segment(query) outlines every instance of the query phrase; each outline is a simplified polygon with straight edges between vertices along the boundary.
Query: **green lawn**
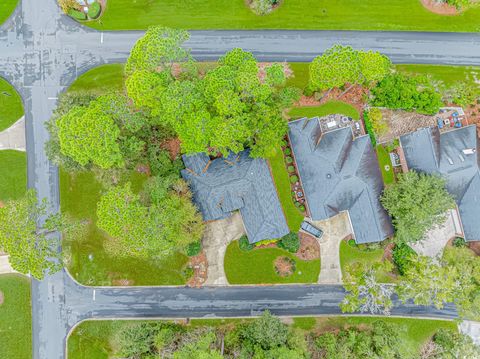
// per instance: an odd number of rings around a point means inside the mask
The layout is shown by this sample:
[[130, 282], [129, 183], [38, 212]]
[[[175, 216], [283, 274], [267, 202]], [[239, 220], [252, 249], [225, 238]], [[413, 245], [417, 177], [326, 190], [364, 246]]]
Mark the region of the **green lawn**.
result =
[[[129, 279], [131, 285], [183, 285], [185, 281], [182, 271], [187, 261], [187, 257], [178, 253], [162, 260], [142, 260], [130, 258], [118, 258], [107, 255], [102, 245], [107, 239], [106, 235], [96, 227], [96, 205], [100, 198], [103, 188], [90, 172], [70, 174], [60, 171], [60, 200], [62, 212], [68, 214], [77, 219], [89, 220], [88, 234], [86, 238], [64, 243], [64, 250], [67, 254], [68, 261], [67, 266], [71, 274], [80, 282], [87, 285], [120, 285], [119, 280]], [[139, 191], [145, 178], [142, 174], [132, 173], [131, 178], [133, 191]]]
[[[457, 330], [456, 322], [443, 320], [427, 320], [414, 318], [372, 317], [352, 316], [354, 317], [293, 317], [293, 326], [307, 331], [320, 332], [353, 325], [364, 326], [378, 320], [399, 325], [402, 335], [408, 344], [407, 352], [417, 354], [412, 357], [417, 356], [423, 343], [431, 337], [438, 329], [443, 328]], [[82, 322], [72, 333], [67, 342], [68, 359], [107, 359], [117, 356], [118, 347], [115, 336], [122, 328], [133, 323], [129, 321], [121, 320], [116, 321], [100, 320]], [[249, 321], [251, 319], [192, 319], [189, 326], [227, 326]]]
[[24, 152], [13, 150], [0, 150], [0, 167], [1, 171], [0, 180], [0, 201], [4, 201], [12, 199], [17, 199], [21, 197], [25, 194], [27, 185], [27, 175], [26, 171], [27, 163], [26, 153]]
[[[346, 267], [353, 264], [357, 262], [368, 264], [381, 263], [383, 255], [384, 252], [382, 248], [374, 250], [367, 250], [357, 246], [353, 247], [349, 245], [347, 241], [341, 241], [340, 248], [340, 261], [342, 272], [345, 276]], [[396, 280], [386, 273], [381, 273], [378, 279], [379, 281], [389, 283]]]
[[0, 2], [0, 24], [3, 24], [13, 12], [17, 6], [18, 0], [3, 0], [1, 1]]
[[480, 86], [479, 79], [480, 81], [480, 66], [455, 66], [433, 65], [395, 65], [395, 68], [399, 71], [423, 75], [428, 75], [436, 80], [443, 81], [448, 86], [449, 86], [458, 81], [466, 81], [471, 84], [476, 84]]
[[303, 214], [299, 210], [294, 204], [292, 198], [289, 176], [285, 166], [284, 158], [282, 150], [279, 148], [275, 156], [268, 159], [272, 170], [272, 174], [282, 207], [289, 227], [292, 232], [298, 232], [301, 224], [304, 218]]
[[104, 14], [99, 20], [85, 23], [89, 26], [104, 30], [144, 29], [152, 25], [159, 25], [177, 28], [200, 29], [326, 29], [357, 30], [454, 31], [479, 31], [480, 8], [471, 9], [458, 16], [441, 16], [425, 10], [418, 0], [392, 0], [387, 2], [380, 0], [368, 0], [361, 2], [353, 0], [331, 1], [308, 0], [284, 1], [280, 7], [267, 16], [257, 16], [246, 6], [244, 0], [192, 0], [188, 1], [170, 0], [109, 0]]
[[[240, 250], [238, 241], [233, 241], [227, 248], [224, 261], [225, 272], [227, 279], [230, 284], [268, 284], [291, 283], [316, 283], [320, 272], [320, 260], [304, 261], [299, 259], [293, 254], [279, 248], [268, 248], [256, 249], [246, 252]], [[285, 256], [292, 258], [296, 261], [296, 270], [290, 277], [281, 277], [275, 273], [274, 264], [274, 260], [280, 256]]]
[[[391, 184], [395, 182], [395, 176], [393, 171], [393, 167], [391, 162], [389, 153], [387, 151], [382, 145], [377, 145], [376, 150], [378, 158], [379, 165], [385, 185]], [[388, 166], [388, 169], [385, 167]]]
[[32, 333], [30, 295], [30, 280], [26, 277], [14, 274], [4, 274], [0, 276], [0, 290], [4, 296], [4, 303], [0, 305], [0, 353], [2, 358], [28, 359], [32, 358]]
[[[23, 116], [24, 113], [22, 99], [13, 86], [12, 86], [4, 79], [0, 78], [0, 132], [11, 126], [14, 123]], [[3, 5], [0, 4], [0, 14], [2, 13], [1, 10]], [[1, 15], [0, 18], [1, 21]]]
[[331, 114], [341, 114], [352, 118], [358, 120], [360, 116], [358, 112], [354, 107], [347, 103], [340, 101], [330, 101], [326, 103], [319, 106], [314, 106], [296, 107], [291, 109], [288, 114], [292, 118], [313, 117], [317, 116], [322, 117]]
[[78, 77], [71, 85], [68, 90], [69, 92], [82, 91], [95, 91], [102, 93], [114, 90], [122, 91], [124, 87], [124, 64], [109, 64], [107, 65], [101, 65], [90, 70]]

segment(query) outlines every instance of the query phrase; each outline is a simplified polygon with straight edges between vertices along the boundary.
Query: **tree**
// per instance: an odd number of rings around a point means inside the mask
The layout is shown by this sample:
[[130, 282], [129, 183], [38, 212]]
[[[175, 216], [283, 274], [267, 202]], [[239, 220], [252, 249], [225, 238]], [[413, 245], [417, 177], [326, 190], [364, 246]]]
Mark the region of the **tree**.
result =
[[30, 189], [22, 199], [7, 201], [3, 207], [0, 206], [0, 248], [10, 255], [9, 259], [13, 269], [24, 274], [30, 274], [35, 278], [41, 280], [45, 275], [54, 273], [62, 269], [62, 259], [58, 241], [57, 232], [64, 232], [66, 236], [72, 235], [79, 226], [74, 224], [59, 214], [49, 214], [49, 206], [45, 199], [38, 204], [35, 190]]
[[470, 337], [459, 332], [447, 329], [439, 329], [433, 338], [433, 343], [435, 343], [438, 349], [436, 353], [431, 357], [445, 359], [457, 359], [480, 358], [480, 347], [476, 345]]
[[267, 67], [265, 71], [266, 71], [266, 78], [265, 80], [269, 85], [277, 87], [284, 86], [286, 82], [286, 77], [284, 71], [284, 67], [280, 64], [278, 62]]
[[381, 198], [381, 202], [392, 217], [396, 232], [396, 237], [399, 241], [410, 242], [421, 240], [429, 229], [444, 222], [446, 211], [455, 207], [455, 202], [453, 198], [445, 189], [445, 180], [437, 176], [424, 174], [413, 171], [407, 173], [401, 174], [396, 183], [386, 188]]
[[132, 49], [129, 57], [125, 66], [125, 73], [129, 76], [138, 70], [144, 70], [154, 72], [158, 69], [166, 70], [170, 71], [174, 63], [183, 62], [190, 59], [190, 52], [182, 47], [182, 44], [189, 39], [189, 33], [184, 30], [172, 29], [159, 26], [152, 26], [146, 31], [145, 35], [138, 40]]
[[264, 350], [268, 350], [283, 346], [287, 343], [288, 335], [288, 327], [284, 324], [276, 317], [272, 315], [269, 311], [265, 311], [262, 316], [245, 326], [241, 332], [241, 337], [243, 341], [248, 342], [253, 346], [258, 346]]
[[381, 80], [390, 73], [392, 65], [390, 59], [386, 56], [378, 52], [370, 51], [359, 51], [358, 56], [361, 76], [362, 78], [362, 82], [368, 86], [372, 85], [371, 84]]
[[442, 103], [440, 94], [436, 91], [428, 78], [419, 76], [410, 76], [396, 73], [384, 77], [372, 90], [373, 97], [371, 101], [372, 105], [380, 107], [385, 107], [393, 109], [402, 109], [408, 111], [414, 110], [420, 113], [427, 114], [433, 114], [437, 113]]
[[358, 263], [352, 266], [348, 267], [344, 282], [344, 288], [350, 293], [347, 293], [340, 305], [342, 312], [368, 312], [372, 314], [383, 314], [388, 315], [393, 304], [391, 297], [394, 292], [394, 288], [388, 284], [379, 283], [377, 279], [378, 273], [382, 270], [391, 270], [391, 265], [388, 261], [382, 264], [373, 266], [368, 266]]

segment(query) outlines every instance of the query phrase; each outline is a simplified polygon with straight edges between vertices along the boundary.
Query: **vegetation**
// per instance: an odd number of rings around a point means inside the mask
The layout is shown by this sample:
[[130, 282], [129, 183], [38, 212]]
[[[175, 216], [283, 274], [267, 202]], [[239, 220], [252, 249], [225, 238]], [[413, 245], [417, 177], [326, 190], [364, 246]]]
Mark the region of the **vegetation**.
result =
[[94, 2], [89, 6], [88, 11], [88, 16], [90, 19], [94, 19], [98, 18], [101, 12], [101, 6], [99, 2]]
[[288, 113], [289, 117], [294, 118], [310, 117], [319, 116], [319, 117], [326, 116], [332, 114], [342, 114], [346, 116], [350, 117], [355, 120], [359, 120], [360, 116], [356, 108], [347, 103], [340, 101], [329, 101], [319, 106], [293, 107]]
[[186, 254], [191, 257], [192, 256], [194, 256], [199, 255], [202, 249], [202, 244], [200, 240], [199, 240], [188, 244], [188, 245], [186, 249]]
[[[0, 78], [0, 132], [8, 128], [9, 127], [22, 117], [24, 113], [22, 99], [13, 86], [9, 84], [6, 80]], [[3, 5], [0, 3], [0, 10]]]
[[278, 242], [278, 247], [286, 250], [291, 253], [295, 253], [299, 250], [300, 246], [300, 241], [297, 233], [291, 232], [290, 233], [282, 237]]
[[396, 73], [387, 76], [376, 85], [372, 90], [372, 98], [371, 102], [373, 106], [386, 107], [392, 109], [402, 109], [408, 111], [414, 110], [420, 113], [427, 114], [436, 114], [442, 104], [441, 96], [427, 77], [419, 76], [408, 76], [400, 73]]
[[422, 239], [426, 232], [435, 225], [443, 223], [445, 219], [445, 215], [448, 209], [454, 208], [455, 204], [453, 197], [449, 194], [445, 188], [445, 180], [439, 177], [410, 171], [406, 173], [399, 175], [398, 182], [386, 188], [381, 198], [382, 204], [392, 217], [396, 232], [397, 241], [414, 242]]
[[353, 0], [323, 2], [320, 7], [317, 0], [284, 1], [281, 7], [266, 16], [257, 16], [245, 4], [245, 0], [192, 0], [188, 2], [182, 2], [171, 0], [158, 1], [142, 0], [114, 0], [109, 2], [106, 10], [100, 21], [88, 23], [89, 26], [104, 30], [146, 29], [150, 26], [160, 24], [175, 28], [184, 28], [187, 23], [189, 29], [325, 29], [352, 30], [397, 30], [420, 31], [458, 31], [473, 32], [478, 31], [478, 21], [480, 9], [474, 8], [467, 10], [460, 15], [447, 18], [430, 12], [424, 8], [418, 0], [394, 0], [383, 2], [368, 0], [361, 3]]
[[30, 296], [30, 280], [26, 277], [14, 274], [2, 274], [0, 277], [0, 291], [3, 295], [2, 303], [0, 303], [0, 334], [0, 345], [2, 357], [6, 358], [25, 359], [30, 359], [32, 356], [32, 326]]
[[0, 153], [0, 166], [2, 169], [2, 176], [0, 176], [0, 201], [3, 201], [19, 199], [25, 194], [27, 185], [27, 173], [26, 169], [27, 165], [26, 154], [27, 153], [13, 150], [2, 150]]
[[[320, 260], [304, 261], [299, 259], [294, 255], [285, 250], [278, 248], [260, 248], [249, 251], [241, 251], [238, 241], [233, 241], [227, 248], [224, 260], [225, 273], [229, 284], [263, 284], [286, 283], [317, 283], [320, 267]], [[296, 260], [296, 270], [291, 276], [283, 277], [279, 276], [275, 271], [274, 261], [281, 256]]]
[[417, 255], [415, 251], [409, 246], [405, 243], [397, 243], [393, 249], [393, 261], [400, 274], [404, 275], [412, 261], [416, 260]]
[[56, 241], [52, 241], [50, 235], [58, 231], [63, 231], [66, 236], [75, 235], [73, 225], [60, 215], [48, 215], [48, 204], [44, 199], [39, 205], [35, 190], [28, 190], [25, 196], [20, 199], [7, 201], [4, 206], [0, 208], [0, 248], [10, 255], [9, 260], [13, 269], [24, 274], [30, 274], [37, 279], [42, 279], [46, 273], [54, 273], [62, 268], [62, 262]]
[[[249, 358], [291, 358], [299, 359], [307, 357], [322, 358], [353, 357], [390, 358], [391, 351], [398, 352], [397, 358], [410, 358], [419, 356], [423, 347], [429, 345], [433, 336], [443, 347], [449, 347], [448, 343], [453, 343], [449, 338], [456, 339], [460, 343], [469, 340], [458, 333], [455, 322], [436, 320], [419, 320], [415, 318], [401, 318], [353, 317], [293, 318], [293, 325], [282, 324], [278, 319], [268, 314], [264, 314], [260, 319], [191, 319], [188, 325], [164, 321], [87, 321], [80, 324], [68, 339], [68, 357], [74, 359], [86, 358], [93, 359], [126, 356], [123, 350], [147, 352], [136, 357], [143, 359], [163, 353], [162, 358], [193, 358], [179, 353], [186, 346], [201, 341], [200, 348], [195, 347], [195, 358], [212, 358], [205, 353], [196, 351], [206, 347], [201, 344], [210, 343], [208, 347], [212, 355], [216, 355], [223, 350], [225, 358], [236, 357]], [[339, 351], [333, 356], [327, 354], [334, 346]], [[217, 337], [217, 341], [210, 341], [213, 336]]]
[[17, 6], [18, 0], [5, 0], [0, 3], [0, 24], [3, 24], [11, 15]]
[[239, 240], [239, 249], [245, 252], [248, 251], [250, 251], [255, 248], [255, 245], [250, 243], [247, 236], [245, 235], [243, 235]]
[[88, 91], [88, 92], [98, 94], [98, 95], [112, 91], [115, 92], [121, 92], [124, 88], [124, 64], [109, 64], [107, 65], [103, 65], [96, 67], [77, 77], [68, 89], [68, 93], [80, 93]]

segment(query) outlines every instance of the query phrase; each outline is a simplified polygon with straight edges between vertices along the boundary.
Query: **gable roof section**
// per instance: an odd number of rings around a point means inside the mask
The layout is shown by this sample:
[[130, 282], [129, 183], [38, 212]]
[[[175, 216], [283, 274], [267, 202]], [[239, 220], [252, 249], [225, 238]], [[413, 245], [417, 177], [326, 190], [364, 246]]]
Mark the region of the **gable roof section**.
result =
[[351, 129], [347, 127], [331, 131], [324, 134], [317, 146], [312, 146], [311, 140], [316, 130], [316, 119], [302, 119], [288, 123], [290, 140], [310, 212], [313, 220], [321, 220], [329, 218], [348, 209], [357, 244], [382, 241], [393, 234], [393, 229], [390, 218], [380, 203], [379, 198], [383, 189], [383, 182], [376, 155], [368, 136], [364, 136], [354, 139]]
[[[439, 129], [431, 128], [424, 128], [401, 137], [401, 143], [409, 169], [430, 174], [436, 174], [445, 178], [447, 182], [446, 186], [448, 191], [455, 197], [462, 222], [466, 240], [480, 240], [480, 223], [478, 215], [480, 211], [480, 172], [478, 152], [479, 148], [475, 124], [436, 135]], [[476, 153], [470, 154], [462, 153], [466, 149], [476, 149]], [[435, 163], [432, 158], [437, 158]]]
[[249, 157], [249, 150], [235, 154], [231, 153], [227, 158], [218, 158], [210, 161], [209, 157], [202, 153], [182, 157], [187, 168], [182, 171], [182, 176], [189, 184], [193, 193], [193, 199], [205, 221], [221, 219], [229, 217], [233, 211], [240, 210], [249, 240], [252, 244], [262, 240], [279, 238], [287, 234], [289, 230], [266, 161], [262, 159], [253, 159]]

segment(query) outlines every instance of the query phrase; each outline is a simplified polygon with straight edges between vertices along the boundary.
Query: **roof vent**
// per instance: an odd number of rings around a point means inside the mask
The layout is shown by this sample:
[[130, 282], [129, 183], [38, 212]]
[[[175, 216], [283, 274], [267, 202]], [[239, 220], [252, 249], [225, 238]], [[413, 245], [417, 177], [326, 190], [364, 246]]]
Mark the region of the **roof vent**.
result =
[[447, 156], [448, 157], [446, 157], [450, 165], [453, 165], [454, 164], [452, 159], [451, 158]]
[[327, 173], [326, 176], [327, 179], [331, 179], [332, 177], [333, 176], [329, 173]]
[[462, 163], [463, 162], [465, 161], [464, 157], [460, 154], [458, 155]]
[[464, 149], [462, 150], [463, 154], [468, 155], [475, 154], [476, 150], [475, 148], [466, 148], [468, 149]]

